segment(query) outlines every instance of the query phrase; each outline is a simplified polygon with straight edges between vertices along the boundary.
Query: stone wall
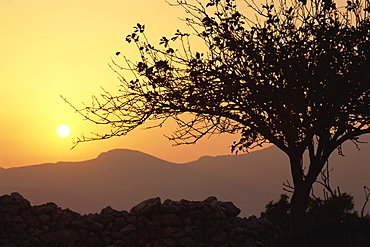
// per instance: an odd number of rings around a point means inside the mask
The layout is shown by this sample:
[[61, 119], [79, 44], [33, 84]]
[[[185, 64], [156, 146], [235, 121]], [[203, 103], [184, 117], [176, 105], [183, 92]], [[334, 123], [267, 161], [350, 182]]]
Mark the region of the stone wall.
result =
[[31, 206], [29, 201], [25, 199], [17, 192], [10, 195], [4, 195], [0, 197], [0, 246], [4, 247], [19, 246], [25, 247], [30, 246], [59, 246], [64, 247], [89, 246], [151, 246], [155, 247], [174, 246], [197, 247], [228, 246], [233, 247], [284, 246], [283, 241], [286, 237], [284, 231], [267, 219], [263, 217], [252, 216], [248, 218], [236, 217], [241, 211], [231, 202], [221, 202], [214, 197], [210, 197], [203, 201], [190, 201], [184, 200], [178, 201], [166, 200], [162, 203], [159, 197], [146, 200], [132, 208], [130, 212], [124, 211], [117, 211], [109, 207], [102, 209], [100, 213], [81, 215], [68, 209], [62, 209], [52, 202], [41, 205]]

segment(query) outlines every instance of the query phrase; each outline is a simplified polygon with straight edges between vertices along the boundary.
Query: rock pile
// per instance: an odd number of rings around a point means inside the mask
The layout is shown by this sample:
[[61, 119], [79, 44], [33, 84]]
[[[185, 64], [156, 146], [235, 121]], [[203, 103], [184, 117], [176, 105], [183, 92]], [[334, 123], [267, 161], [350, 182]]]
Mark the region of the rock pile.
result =
[[183, 200], [179, 201], [165, 200], [162, 204], [160, 198], [155, 198], [146, 200], [132, 208], [130, 212], [124, 211], [117, 211], [109, 207], [102, 209], [101, 213], [81, 215], [68, 209], [62, 209], [52, 202], [36, 206], [31, 206], [29, 201], [25, 199], [17, 192], [10, 195], [4, 195], [0, 197], [0, 246], [6, 247], [19, 246], [25, 247], [30, 246], [54, 246], [67, 247], [84, 246], [88, 247], [99, 246], [148, 246], [163, 247], [168, 246], [203, 247], [222, 246], [227, 247], [284, 246], [283, 241], [285, 234], [279, 226], [274, 224], [266, 218], [253, 216], [246, 218], [236, 217], [241, 211], [231, 202], [221, 202], [214, 197], [210, 197], [203, 201], [191, 201]]

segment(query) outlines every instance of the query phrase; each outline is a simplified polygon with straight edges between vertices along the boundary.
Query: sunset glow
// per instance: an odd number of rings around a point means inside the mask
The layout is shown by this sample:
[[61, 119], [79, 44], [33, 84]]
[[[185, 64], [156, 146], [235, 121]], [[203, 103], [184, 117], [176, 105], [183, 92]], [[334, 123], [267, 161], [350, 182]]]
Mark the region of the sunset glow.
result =
[[60, 137], [66, 137], [70, 134], [70, 130], [69, 126], [65, 125], [61, 125], [57, 128], [57, 132]]
[[[164, 135], [170, 136], [176, 126], [169, 122], [163, 128], [144, 130], [150, 123], [133, 131], [126, 136], [98, 142], [83, 143], [70, 150], [76, 140], [82, 133], [86, 135], [106, 130], [107, 126], [98, 126], [82, 119], [60, 96], [61, 95], [78, 108], [83, 107], [83, 103], [91, 104], [91, 95], [101, 95], [102, 88], [113, 93], [119, 90], [120, 82], [108, 65], [113, 57], [118, 62], [125, 62], [114, 54], [118, 51], [132, 61], [137, 61], [139, 57], [134, 47], [125, 42], [126, 35], [132, 32], [136, 23], [145, 24], [148, 37], [156, 46], [163, 35], [170, 37], [179, 29], [185, 32], [193, 32], [179, 18], [187, 16], [181, 8], [171, 6], [163, 0], [118, 1], [114, 0], [101, 1], [93, 0], [89, 1], [45, 0], [35, 1], [19, 0], [17, 1], [0, 1], [0, 57], [0, 81], [1, 85], [0, 96], [0, 140], [1, 167], [5, 168], [65, 160], [73, 161], [89, 159], [109, 150], [120, 148], [139, 150], [167, 160], [180, 163], [195, 160], [204, 155], [221, 155], [230, 154], [230, 144], [239, 138], [235, 135], [223, 135], [202, 140], [195, 145], [175, 146]], [[73, 132], [68, 137], [56, 139], [55, 128], [64, 121], [73, 127]]]

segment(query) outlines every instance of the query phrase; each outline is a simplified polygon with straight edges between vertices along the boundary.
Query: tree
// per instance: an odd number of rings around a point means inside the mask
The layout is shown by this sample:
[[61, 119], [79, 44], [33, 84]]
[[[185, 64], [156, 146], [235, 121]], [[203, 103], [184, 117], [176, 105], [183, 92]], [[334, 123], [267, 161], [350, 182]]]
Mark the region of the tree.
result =
[[[347, 6], [340, 8], [330, 0], [319, 1], [293, 0], [290, 4], [284, 0], [277, 2], [269, 1], [261, 6], [252, 1], [245, 0], [244, 4], [255, 12], [256, 19], [243, 14], [234, 0], [210, 0], [204, 5], [198, 2], [193, 4], [185, 0], [178, 0], [172, 4], [183, 7], [189, 17], [184, 20], [192, 29], [195, 34], [191, 35], [178, 30], [172, 38], [162, 37], [158, 48], [150, 44], [146, 37], [144, 25], [136, 24], [133, 33], [127, 36], [127, 42], [135, 44], [140, 54], [140, 62], [134, 62], [126, 59], [127, 65], [122, 66], [113, 60], [111, 67], [119, 76], [122, 88], [117, 96], [105, 91], [101, 98], [95, 97], [91, 105], [77, 111], [87, 119], [96, 123], [110, 125], [112, 132], [78, 139], [76, 143], [121, 136], [150, 120], [157, 120], [156, 126], [160, 126], [170, 118], [176, 121], [178, 128], [170, 138], [175, 144], [194, 143], [204, 136], [223, 133], [241, 133], [241, 138], [232, 145], [232, 152], [247, 151], [266, 142], [272, 143], [289, 156], [294, 191], [291, 201], [291, 212], [295, 229], [301, 229], [308, 203], [310, 190], [331, 154], [337, 149], [342, 154], [341, 145], [348, 140], [359, 143], [359, 136], [370, 132], [370, 35], [369, 0], [347, 0]], [[194, 36], [203, 42], [205, 49], [194, 50], [191, 44]], [[132, 71], [133, 79], [129, 80], [120, 73], [126, 70]], [[308, 162], [303, 160], [304, 153], [308, 153]]]

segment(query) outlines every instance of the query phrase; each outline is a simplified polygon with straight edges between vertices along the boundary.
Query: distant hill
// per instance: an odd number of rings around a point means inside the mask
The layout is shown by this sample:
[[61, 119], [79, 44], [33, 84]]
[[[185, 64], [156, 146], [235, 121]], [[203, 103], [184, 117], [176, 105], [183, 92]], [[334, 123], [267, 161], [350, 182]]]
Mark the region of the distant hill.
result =
[[[100, 154], [96, 159], [79, 162], [59, 162], [55, 164], [45, 164], [16, 168], [4, 169], [0, 168], [0, 194], [8, 194], [15, 191], [19, 192], [34, 204], [40, 204], [51, 201], [64, 208], [69, 208], [80, 213], [98, 212], [103, 208], [109, 205], [118, 210], [128, 209], [146, 199], [159, 196], [164, 200], [168, 198], [175, 200], [185, 199], [192, 200], [202, 200], [212, 195], [223, 201], [233, 201], [242, 211], [241, 216], [247, 216], [260, 213], [268, 201], [279, 199], [279, 194], [284, 193], [282, 189], [284, 180], [291, 181], [288, 160], [284, 153], [274, 146], [247, 154], [210, 157], [203, 157], [196, 161], [183, 164], [176, 164], [168, 162], [138, 151], [119, 149]], [[330, 165], [334, 169], [331, 176], [331, 183], [333, 188], [339, 185], [342, 192], [348, 192], [354, 195], [358, 208], [364, 203], [363, 185], [370, 187], [370, 163], [369, 144], [362, 146], [362, 151], [358, 151], [353, 144], [349, 143], [344, 146], [344, 157], [333, 154], [330, 160]], [[316, 195], [321, 196], [321, 187], [316, 187]]]

